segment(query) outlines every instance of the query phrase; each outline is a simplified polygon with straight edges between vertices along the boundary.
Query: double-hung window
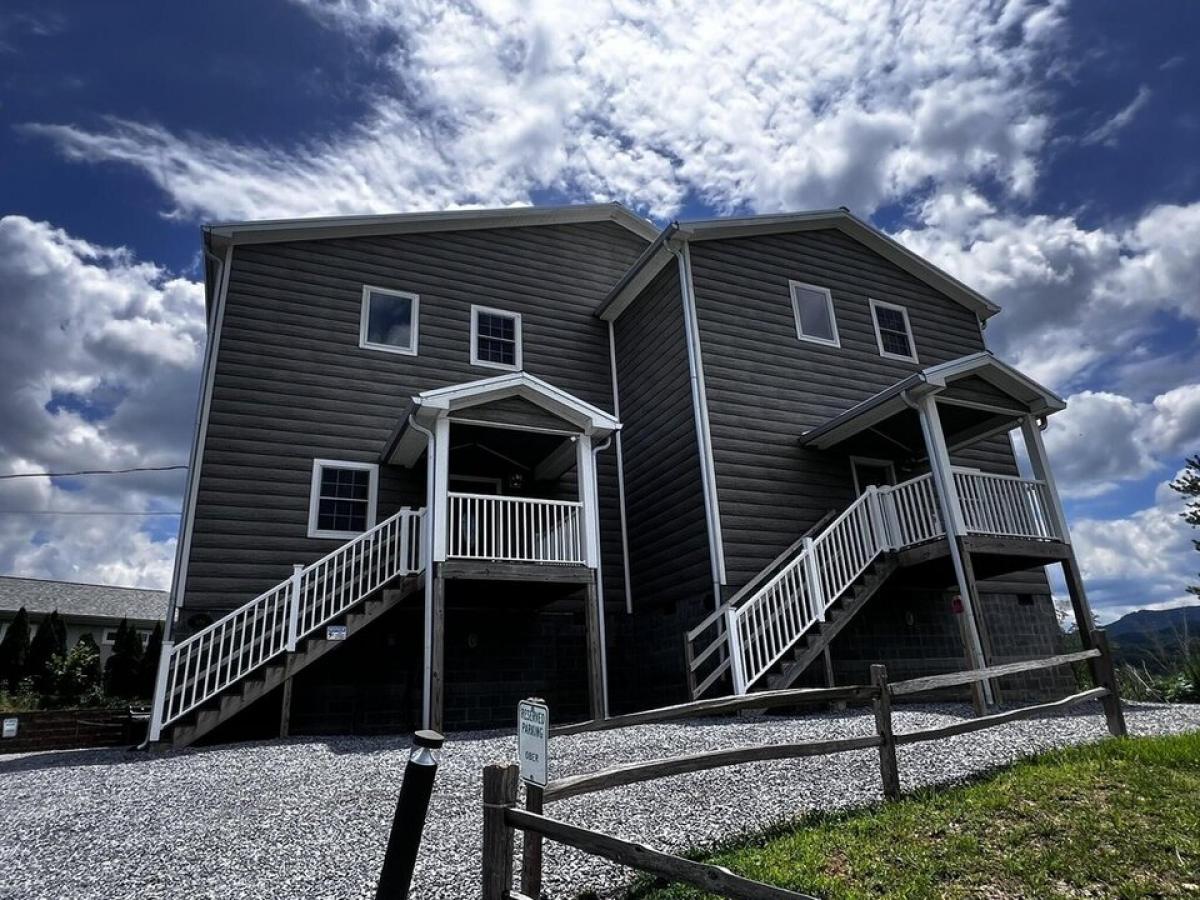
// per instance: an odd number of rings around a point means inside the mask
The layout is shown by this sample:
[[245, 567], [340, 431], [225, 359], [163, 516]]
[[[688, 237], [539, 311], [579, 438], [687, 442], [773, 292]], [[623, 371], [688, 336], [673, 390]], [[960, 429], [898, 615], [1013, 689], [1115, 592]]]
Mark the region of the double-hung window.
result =
[[876, 333], [879, 352], [882, 357], [912, 362], [918, 362], [907, 311], [905, 307], [872, 299], [870, 303]]
[[826, 288], [792, 280], [789, 284], [798, 339], [840, 348], [840, 344], [831, 292]]
[[308, 536], [320, 538], [352, 538], [374, 526], [376, 515], [378, 468], [377, 464], [317, 459], [313, 463], [308, 528]]
[[472, 306], [471, 333], [471, 364], [480, 366], [510, 370], [520, 370], [522, 366], [521, 327], [521, 315], [512, 312], [480, 306]]
[[416, 355], [418, 351], [419, 298], [417, 294], [364, 285], [362, 298], [359, 347], [407, 355]]

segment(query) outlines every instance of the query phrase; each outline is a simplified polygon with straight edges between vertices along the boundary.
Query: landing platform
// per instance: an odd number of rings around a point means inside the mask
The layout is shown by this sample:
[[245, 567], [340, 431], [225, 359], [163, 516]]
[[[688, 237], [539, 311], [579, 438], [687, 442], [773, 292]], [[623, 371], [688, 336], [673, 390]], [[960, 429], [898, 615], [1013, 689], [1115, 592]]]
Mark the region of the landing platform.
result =
[[[982, 580], [997, 577], [1013, 572], [1059, 562], [1070, 557], [1070, 546], [1060, 541], [1051, 541], [971, 535], [964, 539], [964, 546], [970, 554], [976, 577]], [[902, 571], [901, 576], [905, 582], [935, 585], [949, 585], [955, 580], [950, 560], [948, 542], [943, 538], [899, 551], [896, 557]]]
[[476, 580], [586, 584], [594, 581], [595, 571], [587, 566], [554, 564], [520, 563], [485, 560], [450, 560], [439, 565], [439, 574], [447, 580]]

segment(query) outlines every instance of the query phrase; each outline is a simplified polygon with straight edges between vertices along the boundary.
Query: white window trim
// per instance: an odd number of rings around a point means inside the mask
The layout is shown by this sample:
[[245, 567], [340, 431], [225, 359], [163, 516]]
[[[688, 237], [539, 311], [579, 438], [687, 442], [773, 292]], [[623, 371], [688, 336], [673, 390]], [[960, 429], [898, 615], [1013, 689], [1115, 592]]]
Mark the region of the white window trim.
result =
[[894, 461], [884, 459], [851, 455], [849, 458], [854, 489], [856, 497], [864, 493], [859, 481], [857, 469], [858, 464], [888, 469], [890, 473], [892, 486], [897, 483], [897, 475]]
[[[829, 288], [789, 279], [789, 295], [791, 302], [797, 335], [800, 340], [828, 346], [840, 348], [840, 339], [833, 300]], [[815, 291], [824, 294], [832, 330], [832, 340], [804, 333], [795, 293], [797, 287]]]
[[[871, 316], [877, 340], [877, 345], [880, 355], [885, 358], [915, 363], [919, 362], [916, 349], [915, 341], [906, 307], [896, 304], [877, 300], [871, 297], [870, 301]], [[878, 307], [882, 307], [900, 312], [903, 318], [910, 347], [913, 351], [911, 356], [893, 353], [885, 350], [882, 339], [879, 323], [875, 312]]]
[[[360, 348], [411, 356], [418, 355], [419, 323], [419, 312], [420, 300], [419, 295], [409, 292], [369, 285], [364, 285], [362, 290], [359, 343]], [[410, 333], [410, 347], [402, 347], [395, 345], [375, 343], [368, 340], [370, 295], [374, 293], [404, 298], [412, 301], [412, 319]]]
[[[477, 305], [472, 304], [471, 309], [470, 354], [470, 361], [471, 365], [508, 371], [521, 371], [523, 362], [522, 341], [522, 319], [521, 314], [507, 310]], [[478, 316], [480, 312], [514, 319], [515, 357], [515, 365], [510, 365], [479, 359], [477, 351], [478, 329]]]
[[325, 467], [362, 470], [370, 472], [366, 530], [374, 528], [376, 521], [379, 464], [327, 459], [314, 459], [310, 489], [310, 498], [307, 536], [311, 538], [325, 538], [348, 539], [358, 537], [362, 532], [324, 530], [317, 528], [320, 494], [321, 472]]

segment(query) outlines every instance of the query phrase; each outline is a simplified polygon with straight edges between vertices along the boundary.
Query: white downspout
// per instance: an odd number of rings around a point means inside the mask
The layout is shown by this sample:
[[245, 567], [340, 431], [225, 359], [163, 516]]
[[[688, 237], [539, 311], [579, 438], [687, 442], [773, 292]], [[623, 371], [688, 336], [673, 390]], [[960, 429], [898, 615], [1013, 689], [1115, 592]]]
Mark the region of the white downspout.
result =
[[433, 645], [433, 593], [434, 583], [433, 545], [435, 510], [434, 496], [436, 480], [435, 476], [436, 458], [434, 433], [416, 422], [414, 415], [410, 414], [408, 424], [417, 431], [426, 436], [427, 446], [426, 456], [427, 460], [425, 518], [425, 524], [422, 548], [423, 563], [425, 571], [424, 588], [424, 609], [422, 727], [428, 730], [431, 720], [432, 659]]
[[[619, 503], [619, 511], [626, 613], [632, 615], [632, 597], [625, 490], [622, 437], [619, 429], [615, 434], [616, 457]], [[620, 406], [618, 377], [616, 360], [614, 322], [609, 320], [608, 325], [613, 405], [614, 417], [620, 422]]]
[[723, 588], [726, 578], [723, 544], [711, 435], [703, 373], [699, 331], [688, 246], [685, 242], [682, 250], [671, 248], [678, 261], [690, 379], [708, 531], [714, 600], [714, 608], [720, 608], [723, 602]]

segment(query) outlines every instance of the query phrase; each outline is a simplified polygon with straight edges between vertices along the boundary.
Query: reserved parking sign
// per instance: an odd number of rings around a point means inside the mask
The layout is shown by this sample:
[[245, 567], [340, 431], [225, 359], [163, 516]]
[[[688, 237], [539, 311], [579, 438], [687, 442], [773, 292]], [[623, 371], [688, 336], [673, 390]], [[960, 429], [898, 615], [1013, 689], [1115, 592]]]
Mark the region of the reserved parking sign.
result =
[[519, 703], [518, 712], [518, 758], [521, 780], [544, 788], [548, 782], [547, 775], [549, 724], [549, 713], [547, 705], [538, 698], [530, 698]]

